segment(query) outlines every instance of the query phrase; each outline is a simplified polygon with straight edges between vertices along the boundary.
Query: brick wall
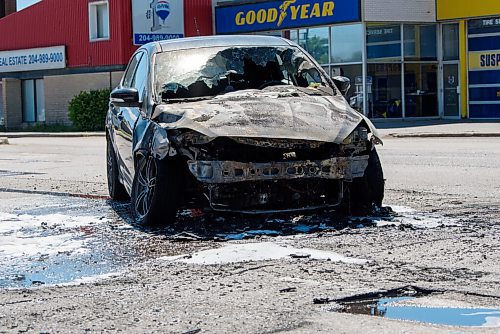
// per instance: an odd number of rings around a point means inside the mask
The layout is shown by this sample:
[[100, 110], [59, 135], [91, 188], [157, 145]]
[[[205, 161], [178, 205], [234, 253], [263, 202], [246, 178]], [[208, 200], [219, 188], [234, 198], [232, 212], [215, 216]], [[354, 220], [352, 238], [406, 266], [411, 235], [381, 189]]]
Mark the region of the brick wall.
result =
[[122, 72], [111, 73], [106, 72], [104, 73], [81, 74], [58, 76], [52, 76], [44, 77], [45, 98], [46, 124], [70, 124], [68, 117], [68, 106], [71, 99], [82, 91], [86, 91], [98, 89], [111, 88], [116, 87], [117, 83], [116, 78], [121, 78]]
[[410, 1], [394, 0], [364, 0], [364, 20], [371, 22], [383, 21], [402, 22], [435, 22], [436, 16], [435, 0], [414, 0]]
[[17, 128], [21, 127], [22, 121], [22, 110], [21, 87], [21, 81], [17, 79], [12, 79], [4, 78], [2, 84], [3, 94], [3, 106], [5, 126], [7, 128]]

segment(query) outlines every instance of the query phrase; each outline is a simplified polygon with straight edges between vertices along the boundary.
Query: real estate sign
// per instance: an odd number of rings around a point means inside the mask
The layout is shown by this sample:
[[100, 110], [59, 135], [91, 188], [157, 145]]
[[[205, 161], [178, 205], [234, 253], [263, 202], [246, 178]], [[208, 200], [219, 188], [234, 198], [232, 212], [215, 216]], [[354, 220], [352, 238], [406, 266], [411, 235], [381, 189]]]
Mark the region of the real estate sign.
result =
[[134, 45], [142, 45], [151, 42], [185, 37], [184, 36], [184, 0], [132, 0], [133, 33]]

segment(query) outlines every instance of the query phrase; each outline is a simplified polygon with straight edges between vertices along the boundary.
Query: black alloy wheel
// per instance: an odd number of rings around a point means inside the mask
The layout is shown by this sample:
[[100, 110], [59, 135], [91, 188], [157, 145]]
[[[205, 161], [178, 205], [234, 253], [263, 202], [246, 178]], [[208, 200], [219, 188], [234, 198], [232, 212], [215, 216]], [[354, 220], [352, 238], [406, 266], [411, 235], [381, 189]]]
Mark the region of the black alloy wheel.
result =
[[155, 162], [153, 156], [149, 156], [141, 159], [139, 167], [137, 171], [137, 183], [134, 195], [136, 196], [133, 204], [136, 215], [136, 220], [142, 221], [148, 214], [150, 212], [152, 204], [152, 199], [155, 192], [157, 171]]
[[139, 155], [132, 190], [131, 210], [136, 223], [148, 226], [166, 226], [175, 222], [176, 215], [178, 207], [178, 191], [179, 177], [176, 173], [175, 162], [169, 161], [160, 161], [149, 155]]
[[108, 190], [110, 197], [114, 200], [125, 200], [130, 198], [125, 188], [119, 179], [119, 171], [115, 153], [111, 141], [107, 137], [107, 147], [106, 158], [107, 172]]

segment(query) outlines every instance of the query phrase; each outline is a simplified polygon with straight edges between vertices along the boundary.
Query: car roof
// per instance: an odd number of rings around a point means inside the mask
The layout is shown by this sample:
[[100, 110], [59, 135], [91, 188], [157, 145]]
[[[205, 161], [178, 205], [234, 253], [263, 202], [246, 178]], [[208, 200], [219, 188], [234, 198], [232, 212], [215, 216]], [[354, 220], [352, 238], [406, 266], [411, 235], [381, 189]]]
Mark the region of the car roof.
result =
[[157, 42], [162, 52], [168, 51], [210, 47], [241, 46], [295, 46], [294, 43], [284, 38], [271, 36], [249, 35], [234, 35], [230, 36], [220, 35], [214, 36], [192, 37], [168, 40]]

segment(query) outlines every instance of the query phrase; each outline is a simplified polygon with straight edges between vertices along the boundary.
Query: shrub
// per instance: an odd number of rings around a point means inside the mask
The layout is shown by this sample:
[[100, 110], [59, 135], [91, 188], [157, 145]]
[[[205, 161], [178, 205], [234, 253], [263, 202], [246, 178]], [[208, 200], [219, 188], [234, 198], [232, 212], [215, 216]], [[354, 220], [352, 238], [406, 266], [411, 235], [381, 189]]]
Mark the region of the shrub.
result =
[[68, 107], [69, 117], [76, 129], [82, 131], [99, 131], [104, 130], [106, 115], [108, 108], [110, 89], [104, 89], [102, 90], [92, 90], [88, 92], [83, 91], [71, 100]]

